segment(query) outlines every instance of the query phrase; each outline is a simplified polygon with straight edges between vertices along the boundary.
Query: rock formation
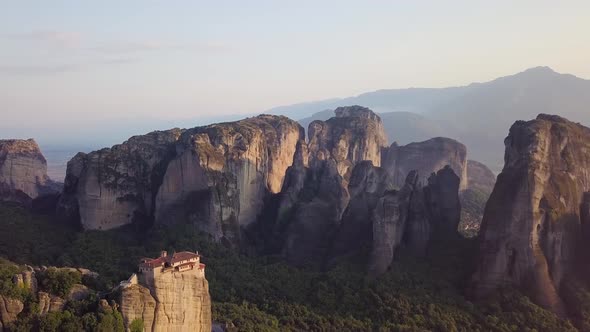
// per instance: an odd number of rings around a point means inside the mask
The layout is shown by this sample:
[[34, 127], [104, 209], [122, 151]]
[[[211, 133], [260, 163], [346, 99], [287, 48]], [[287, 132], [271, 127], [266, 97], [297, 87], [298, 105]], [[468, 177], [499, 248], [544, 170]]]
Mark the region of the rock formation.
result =
[[15, 299], [1, 295], [0, 296], [0, 330], [4, 330], [2, 328], [13, 322], [16, 321], [18, 314], [24, 310], [24, 304], [19, 300]]
[[30, 206], [33, 199], [43, 195], [55, 193], [60, 190], [60, 186], [47, 177], [47, 163], [37, 143], [32, 139], [25, 140], [11, 139], [9, 140], [0, 140], [0, 200], [21, 203], [25, 205]]
[[461, 180], [460, 190], [464, 190], [468, 187], [466, 148], [463, 144], [449, 138], [437, 137], [423, 142], [413, 143], [404, 146], [400, 146], [394, 142], [390, 147], [383, 149], [382, 161], [381, 163], [382, 167], [392, 174], [394, 184], [398, 187], [403, 186], [407, 176], [412, 170], [416, 170], [420, 174], [427, 176], [449, 165]]
[[494, 187], [496, 181], [496, 177], [494, 173], [485, 165], [477, 161], [471, 160], [467, 160], [467, 169], [468, 189], [477, 190], [482, 191], [480, 192], [491, 194]]
[[372, 232], [372, 247], [368, 263], [368, 273], [370, 277], [375, 277], [386, 271], [392, 264], [396, 249], [403, 245], [414, 255], [421, 256], [425, 254], [429, 244], [435, 237], [452, 236], [456, 234], [460, 216], [459, 190], [460, 180], [451, 168], [447, 166], [428, 178], [427, 184], [423, 183], [417, 171], [412, 171], [408, 174], [405, 184], [399, 191], [393, 190], [386, 191], [377, 203], [371, 214]]
[[167, 164], [175, 156], [175, 143], [182, 132], [179, 128], [166, 131], [157, 131], [145, 135], [132, 137], [122, 144], [89, 153], [78, 153], [73, 159], [68, 162], [63, 194], [58, 205], [58, 213], [62, 216], [80, 223], [84, 229], [100, 229], [105, 230], [131, 223], [135, 218], [153, 215], [155, 203], [154, 198]]
[[577, 249], [588, 240], [584, 231], [588, 221], [588, 194], [590, 185], [590, 129], [556, 116], [540, 114], [534, 121], [518, 121], [511, 128], [506, 141], [505, 164], [486, 207], [480, 234], [482, 242], [478, 267], [473, 279], [473, 294], [480, 297], [491, 293], [497, 287], [508, 284], [524, 289], [535, 302], [560, 315], [564, 313], [563, 301], [559, 294], [564, 278], [575, 271], [576, 254], [585, 250]]
[[297, 142], [303, 138], [303, 130], [296, 122], [280, 116], [261, 115], [236, 122], [217, 124], [185, 130], [176, 129], [156, 132], [131, 138], [123, 144], [86, 154], [80, 153], [69, 162], [64, 191], [58, 209], [61, 215], [79, 221], [85, 229], [108, 229], [128, 224], [143, 217], [155, 219], [155, 223], [191, 222], [199, 229], [207, 232], [218, 240], [224, 238], [233, 243], [238, 241], [241, 228], [255, 221], [262, 208], [265, 196], [269, 193], [278, 193], [282, 186], [286, 169], [292, 164]]
[[161, 257], [154, 259], [146, 259], [140, 266], [140, 275], [134, 275], [127, 281], [121, 284], [120, 308], [127, 328], [134, 319], [142, 319], [145, 331], [157, 332], [162, 331], [211, 331], [212, 318], [211, 313], [211, 302], [209, 292], [208, 283], [205, 277], [205, 266], [201, 264], [198, 255], [186, 252], [177, 253], [168, 257], [164, 251]]
[[281, 191], [281, 199], [277, 223], [285, 230], [283, 252], [289, 262], [300, 265], [326, 257], [345, 209], [349, 202], [348, 183], [354, 168], [359, 162], [369, 161], [378, 166], [381, 160], [381, 149], [387, 143], [380, 118], [369, 109], [358, 106], [337, 108], [335, 112], [336, 116], [326, 121], [313, 121], [309, 127], [309, 142], [305, 148], [305, 142], [300, 142], [294, 165], [287, 172], [287, 180]]
[[459, 228], [460, 232], [465, 236], [469, 237], [473, 237], [477, 235], [479, 231], [484, 212], [485, 206], [495, 184], [496, 178], [495, 174], [485, 165], [476, 161], [468, 160], [467, 172], [468, 180], [468, 188], [460, 193], [462, 208], [461, 222]]
[[314, 168], [316, 163], [330, 159], [335, 161], [338, 173], [347, 181], [355, 164], [365, 160], [371, 161], [376, 166], [381, 166], [381, 149], [388, 144], [380, 117], [367, 108], [359, 106], [350, 106], [348, 107], [340, 107], [335, 110], [335, 116], [326, 121], [317, 120], [311, 123], [308, 130], [309, 144], [309, 159], [310, 167]]
[[350, 196], [350, 200], [343, 215], [333, 242], [331, 256], [339, 256], [362, 251], [366, 245], [372, 243], [372, 221], [371, 216], [378, 202], [387, 191], [394, 189], [393, 183], [388, 172], [381, 168], [373, 165], [371, 161], [364, 161], [357, 164], [353, 169], [348, 188]]
[[304, 136], [303, 129], [295, 122], [285, 117], [263, 115], [235, 122], [219, 124], [187, 130], [181, 137], [177, 145], [176, 157], [169, 163], [156, 197], [156, 223], [167, 223], [186, 220], [218, 239], [225, 238], [231, 243], [238, 242], [241, 228], [252, 224], [261, 212], [266, 194], [278, 193], [281, 189], [287, 168], [292, 164], [297, 144]]

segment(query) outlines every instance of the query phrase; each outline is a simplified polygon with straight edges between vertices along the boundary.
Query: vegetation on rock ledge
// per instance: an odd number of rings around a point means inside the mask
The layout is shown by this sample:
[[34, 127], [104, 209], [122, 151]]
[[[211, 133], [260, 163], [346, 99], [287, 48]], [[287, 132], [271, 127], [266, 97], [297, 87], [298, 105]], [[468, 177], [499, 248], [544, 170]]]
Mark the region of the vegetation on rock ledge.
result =
[[[0, 232], [13, 235], [3, 240], [0, 255], [21, 263], [84, 267], [101, 273], [100, 287], [107, 289], [127, 277], [135, 270], [137, 261], [141, 256], [155, 256], [162, 248], [170, 251], [199, 250], [207, 267], [207, 277], [213, 302], [213, 318], [231, 331], [406, 331], [561, 331], [576, 330], [570, 322], [561, 320], [553, 314], [533, 304], [527, 297], [508, 289], [497, 293], [494, 298], [482, 303], [472, 303], [463, 296], [463, 285], [467, 284], [475, 251], [475, 239], [454, 238], [437, 243], [426, 259], [417, 259], [401, 252], [396, 267], [375, 281], [365, 278], [363, 257], [352, 257], [326, 272], [294, 268], [282, 263], [278, 257], [249, 257], [212, 242], [206, 237], [196, 233], [191, 227], [159, 228], [143, 231], [132, 225], [122, 229], [102, 232], [94, 231], [79, 233], [51, 222], [48, 218], [33, 216], [17, 208], [3, 206], [0, 210]], [[42, 320], [59, 320], [59, 326], [70, 326], [97, 329], [100, 324], [111, 324], [114, 330], [119, 326], [117, 312], [103, 312], [94, 301], [81, 309], [68, 308], [67, 312], [46, 316]], [[577, 326], [589, 326], [590, 317], [582, 314], [590, 311], [586, 303]], [[31, 327], [31, 318], [20, 316], [18, 324]], [[3, 283], [13, 270], [2, 270], [0, 265], [0, 275]], [[36, 244], [45, 249], [45, 255], [36, 256]], [[87, 314], [97, 310], [98, 314]]]

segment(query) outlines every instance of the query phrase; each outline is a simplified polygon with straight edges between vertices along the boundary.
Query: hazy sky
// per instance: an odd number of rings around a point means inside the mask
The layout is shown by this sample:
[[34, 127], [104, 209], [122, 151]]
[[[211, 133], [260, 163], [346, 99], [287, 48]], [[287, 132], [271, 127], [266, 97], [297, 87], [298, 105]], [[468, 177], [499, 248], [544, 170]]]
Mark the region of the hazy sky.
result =
[[30, 129], [52, 126], [61, 130], [81, 122], [144, 118], [154, 119], [187, 118], [209, 115], [261, 112], [274, 106], [324, 98], [346, 96], [381, 88], [440, 87], [488, 80], [541, 65], [590, 79], [590, 1], [292, 1], [105, 1], [0, 1], [0, 96], [1, 128], [26, 126], [25, 136], [33, 136]]

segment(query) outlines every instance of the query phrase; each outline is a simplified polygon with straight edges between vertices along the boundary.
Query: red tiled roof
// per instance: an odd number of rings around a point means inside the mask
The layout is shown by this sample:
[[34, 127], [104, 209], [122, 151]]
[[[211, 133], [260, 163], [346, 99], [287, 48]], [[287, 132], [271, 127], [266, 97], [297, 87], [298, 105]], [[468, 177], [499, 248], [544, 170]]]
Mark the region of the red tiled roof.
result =
[[169, 262], [172, 263], [170, 264], [184, 260], [190, 260], [188, 259], [198, 258], [199, 256], [198, 254], [186, 251], [183, 252], [175, 253], [170, 258]]
[[173, 255], [164, 257], [159, 257], [154, 259], [150, 258], [142, 258], [141, 263], [150, 267], [156, 267], [164, 265], [166, 263], [173, 264], [180, 261], [192, 259], [200, 257], [198, 254], [186, 251], [175, 253]]
[[142, 264], [144, 264], [151, 267], [155, 267], [164, 265], [166, 261], [166, 257], [159, 257], [155, 259], [152, 259], [148, 258], [142, 259]]

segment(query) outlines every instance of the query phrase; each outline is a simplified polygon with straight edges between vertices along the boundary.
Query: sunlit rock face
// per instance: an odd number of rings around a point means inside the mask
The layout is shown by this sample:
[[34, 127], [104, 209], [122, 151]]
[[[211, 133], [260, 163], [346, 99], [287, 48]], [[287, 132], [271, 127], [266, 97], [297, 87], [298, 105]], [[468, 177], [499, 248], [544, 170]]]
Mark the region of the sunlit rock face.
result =
[[172, 223], [180, 221], [187, 221], [218, 239], [223, 238], [231, 243], [238, 243], [240, 235], [240, 229], [255, 222], [263, 208], [264, 200], [268, 194], [278, 193], [282, 187], [287, 168], [292, 165], [298, 142], [304, 138], [303, 129], [295, 122], [285, 117], [279, 116], [262, 115], [236, 122], [211, 125], [186, 131], [179, 140], [176, 147], [176, 157], [169, 163], [156, 197], [156, 223]]
[[198, 264], [193, 269], [189, 269], [182, 272], [169, 267], [168, 270], [144, 272], [137, 275], [133, 274], [130, 279], [119, 286], [119, 303], [125, 326], [128, 328], [133, 321], [139, 319], [143, 322], [145, 331], [160, 332], [190, 331], [201, 332], [210, 332], [212, 323], [211, 305], [208, 282], [204, 274], [204, 268], [197, 268]]
[[455, 173], [459, 176], [461, 181], [460, 188], [462, 190], [466, 189], [468, 185], [467, 170], [467, 151], [464, 145], [452, 139], [441, 137], [436, 137], [423, 142], [411, 143], [401, 147], [394, 142], [390, 147], [383, 149], [382, 161], [381, 163], [382, 167], [392, 174], [393, 181], [396, 186], [401, 188], [408, 174], [413, 170], [418, 171], [422, 176], [427, 177], [431, 174], [436, 172], [448, 165], [452, 168]]
[[95, 229], [106, 230], [125, 225], [131, 223], [135, 218], [151, 216], [154, 212], [154, 203], [155, 192], [160, 185], [167, 163], [175, 156], [175, 143], [182, 131], [178, 129], [164, 131], [158, 131], [143, 135], [132, 137], [122, 144], [89, 153], [79, 153], [68, 162], [63, 194], [58, 205], [58, 213], [63, 217], [80, 223], [84, 229]]
[[235, 122], [217, 124], [185, 130], [176, 129], [135, 136], [120, 145], [86, 154], [79, 153], [69, 162], [64, 192], [58, 208], [60, 214], [80, 222], [85, 229], [109, 229], [128, 224], [139, 219], [153, 219], [157, 223], [167, 224], [179, 222], [193, 223], [195, 227], [208, 233], [218, 240], [223, 238], [233, 243], [239, 240], [240, 228], [254, 222], [262, 209], [266, 194], [278, 193], [281, 189], [287, 168], [292, 164], [297, 144], [304, 136], [303, 130], [296, 122], [281, 116], [262, 115]]
[[535, 302], [561, 315], [564, 311], [563, 301], [559, 294], [562, 284], [567, 276], [576, 272], [576, 259], [587, 243], [588, 195], [590, 188], [590, 129], [556, 116], [540, 114], [534, 121], [518, 121], [512, 126], [506, 139], [505, 166], [498, 178], [495, 187], [486, 207], [481, 230], [481, 249], [478, 267], [473, 279], [473, 291], [476, 296], [486, 296], [499, 287], [507, 284], [518, 287], [527, 292]]
[[310, 124], [308, 130], [309, 144], [309, 159], [310, 167], [314, 168], [316, 164], [331, 158], [335, 161], [338, 172], [344, 179], [348, 180], [355, 164], [365, 160], [370, 161], [376, 166], [381, 166], [381, 149], [387, 144], [387, 140], [380, 117], [367, 108], [359, 106], [350, 106], [348, 107], [340, 107], [335, 110], [335, 116], [326, 121], [315, 121]]
[[42, 195], [56, 193], [60, 191], [60, 186], [53, 182], [47, 175], [47, 163], [37, 143], [32, 139], [25, 140], [13, 139], [7, 140], [0, 140], [0, 200], [18, 202], [26, 205], [30, 205], [32, 200]]

